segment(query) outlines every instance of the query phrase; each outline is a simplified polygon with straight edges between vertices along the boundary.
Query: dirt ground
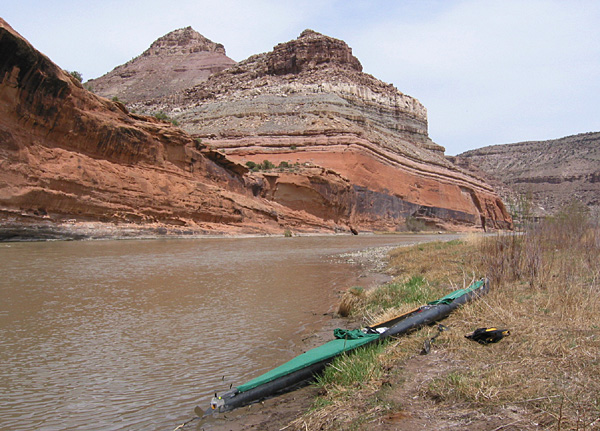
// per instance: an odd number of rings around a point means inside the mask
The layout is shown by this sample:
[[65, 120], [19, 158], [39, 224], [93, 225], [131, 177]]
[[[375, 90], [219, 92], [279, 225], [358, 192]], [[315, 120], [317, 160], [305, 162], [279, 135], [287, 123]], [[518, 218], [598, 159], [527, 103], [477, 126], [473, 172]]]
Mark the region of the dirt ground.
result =
[[361, 428], [375, 431], [410, 430], [466, 430], [477, 431], [539, 429], [536, 424], [532, 428], [521, 415], [519, 407], [510, 407], [502, 409], [495, 414], [487, 414], [462, 408], [458, 404], [451, 409], [445, 409], [438, 405], [435, 400], [425, 395], [428, 383], [434, 379], [454, 369], [468, 366], [468, 364], [460, 364], [449, 354], [442, 349], [433, 349], [428, 356], [416, 355], [407, 361], [398, 377], [394, 378], [384, 396], [385, 400], [402, 406], [402, 410], [390, 414], [365, 425]]

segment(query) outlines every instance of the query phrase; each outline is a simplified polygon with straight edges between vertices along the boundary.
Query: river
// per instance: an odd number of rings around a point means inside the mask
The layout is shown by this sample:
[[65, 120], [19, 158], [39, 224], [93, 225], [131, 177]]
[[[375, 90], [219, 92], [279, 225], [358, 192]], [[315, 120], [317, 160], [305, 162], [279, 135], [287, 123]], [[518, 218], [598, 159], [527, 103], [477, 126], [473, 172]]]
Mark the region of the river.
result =
[[195, 405], [207, 406], [213, 393], [245, 381], [303, 352], [303, 340], [325, 325], [339, 298], [338, 292], [357, 284], [360, 268], [340, 261], [337, 254], [376, 246], [397, 245], [441, 238], [437, 235], [366, 236], [325, 236], [282, 238], [227, 238], [9, 243], [0, 243], [0, 429], [19, 430], [135, 430], [172, 429], [192, 416]]

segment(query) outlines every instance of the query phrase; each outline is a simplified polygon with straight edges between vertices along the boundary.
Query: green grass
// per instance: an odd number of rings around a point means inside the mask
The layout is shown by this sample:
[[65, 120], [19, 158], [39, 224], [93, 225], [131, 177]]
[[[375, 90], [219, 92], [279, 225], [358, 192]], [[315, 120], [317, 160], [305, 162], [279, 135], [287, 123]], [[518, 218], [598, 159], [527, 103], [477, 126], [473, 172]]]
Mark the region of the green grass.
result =
[[316, 384], [319, 388], [325, 389], [327, 391], [342, 392], [354, 388], [371, 379], [380, 377], [382, 373], [382, 368], [378, 360], [385, 347], [383, 343], [367, 346], [337, 357], [325, 370], [317, 379]]
[[421, 276], [414, 276], [404, 283], [396, 282], [389, 283], [379, 287], [369, 294], [366, 306], [366, 309], [371, 312], [375, 310], [397, 307], [403, 304], [422, 304], [427, 302], [432, 299], [432, 291], [428, 282]]

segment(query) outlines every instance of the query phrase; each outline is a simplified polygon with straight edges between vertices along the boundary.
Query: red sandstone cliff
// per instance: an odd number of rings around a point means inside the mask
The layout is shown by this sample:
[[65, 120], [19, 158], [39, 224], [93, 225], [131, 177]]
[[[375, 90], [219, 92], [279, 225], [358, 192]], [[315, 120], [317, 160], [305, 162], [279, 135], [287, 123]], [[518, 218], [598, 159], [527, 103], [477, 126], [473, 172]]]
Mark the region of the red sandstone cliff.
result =
[[252, 194], [256, 180], [248, 181], [244, 177], [246, 169], [209, 150], [180, 129], [154, 118], [130, 114], [122, 104], [99, 97], [83, 88], [80, 83], [37, 51], [5, 22], [0, 19], [0, 214], [2, 223], [12, 225], [30, 221], [59, 223], [72, 220], [134, 223], [153, 226], [185, 226], [196, 232], [282, 232], [282, 226], [296, 226], [306, 229], [335, 229], [334, 223], [294, 211]]
[[[347, 53], [324, 52], [314, 46], [342, 46], [342, 41], [310, 43], [286, 61], [284, 54], [263, 57], [266, 75], [244, 68], [253, 63], [250, 59], [233, 71], [216, 73], [202, 86], [171, 96], [185, 101], [184, 126], [196, 134], [196, 138], [169, 123], [150, 117], [130, 114], [124, 105], [95, 95], [40, 53], [0, 18], [0, 222], [13, 226], [29, 221], [58, 224], [75, 220], [112, 224], [133, 223], [143, 227], [181, 227], [183, 233], [231, 232], [334, 231], [348, 231], [350, 225], [367, 229], [397, 229], [409, 215], [440, 225], [510, 227], [510, 219], [497, 196], [487, 185], [452, 166], [441, 157], [443, 150], [427, 138], [424, 109], [417, 101], [366, 75], [357, 75], [360, 85], [352, 81], [293, 82], [306, 71], [316, 81], [334, 61], [333, 73], [360, 73], [360, 63]], [[300, 87], [308, 105], [299, 112], [285, 111], [291, 106], [270, 102], [293, 94]], [[287, 167], [252, 173], [243, 164], [264, 159], [289, 162]], [[223, 88], [223, 81], [235, 83], [241, 74], [256, 74], [247, 86]], [[195, 116], [194, 108], [220, 113], [204, 130], [201, 124], [207, 118]], [[288, 90], [271, 85], [278, 78], [290, 84]], [[267, 100], [259, 90], [253, 99], [248, 93], [266, 86]], [[174, 109], [173, 102], [158, 102], [163, 108]], [[259, 105], [237, 103], [251, 98]], [[333, 116], [331, 105], [344, 112]], [[262, 78], [268, 85], [256, 84]]]
[[[352, 224], [387, 230], [400, 228], [407, 217], [416, 217], [439, 227], [470, 226], [496, 228], [510, 228], [511, 221], [500, 199], [489, 185], [443, 158], [444, 149], [428, 138], [426, 110], [419, 101], [363, 72], [361, 64], [344, 42], [307, 29], [298, 39], [278, 45], [271, 52], [254, 56], [226, 70], [211, 76], [205, 83], [150, 103], [150, 109], [167, 111], [179, 121], [183, 128], [241, 163], [269, 160], [276, 164], [283, 163], [317, 166], [337, 173], [351, 184], [355, 201], [349, 215]], [[289, 199], [280, 193], [287, 180], [279, 177], [271, 195], [274, 200], [284, 203]], [[149, 109], [138, 104], [135, 109]]]

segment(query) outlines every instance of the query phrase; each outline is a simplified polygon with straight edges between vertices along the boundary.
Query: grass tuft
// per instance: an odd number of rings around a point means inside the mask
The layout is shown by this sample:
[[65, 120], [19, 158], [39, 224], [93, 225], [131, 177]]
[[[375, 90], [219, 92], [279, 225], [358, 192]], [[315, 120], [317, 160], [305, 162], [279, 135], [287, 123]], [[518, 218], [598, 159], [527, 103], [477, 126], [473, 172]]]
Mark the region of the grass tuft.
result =
[[346, 391], [350, 388], [360, 386], [371, 379], [376, 379], [380, 377], [382, 369], [378, 359], [384, 349], [383, 345], [379, 344], [374, 346], [369, 346], [357, 349], [350, 354], [345, 354], [336, 358], [317, 379], [317, 386], [322, 389], [339, 393]]
[[346, 291], [343, 295], [340, 303], [338, 307], [337, 314], [343, 317], [347, 317], [351, 315], [359, 306], [364, 300], [365, 296], [365, 290], [361, 287], [353, 287]]

